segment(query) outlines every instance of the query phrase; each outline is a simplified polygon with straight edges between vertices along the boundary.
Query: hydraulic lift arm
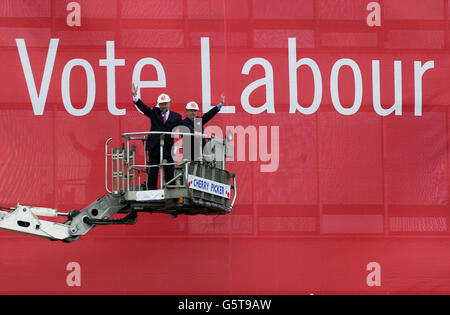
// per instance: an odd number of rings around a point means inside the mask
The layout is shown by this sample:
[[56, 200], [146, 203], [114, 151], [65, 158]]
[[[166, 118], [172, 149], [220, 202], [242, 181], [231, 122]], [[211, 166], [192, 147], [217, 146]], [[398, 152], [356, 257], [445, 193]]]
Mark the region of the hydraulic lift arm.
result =
[[[118, 224], [131, 224], [135, 222], [136, 216], [136, 212], [132, 211], [124, 218], [116, 220], [110, 220], [109, 218], [120, 211], [128, 210], [129, 203], [120, 195], [116, 194], [109, 194], [101, 197], [81, 211], [75, 210], [68, 213], [59, 213], [56, 209], [37, 207], [30, 207], [17, 204], [15, 208], [8, 208], [12, 212], [4, 211], [0, 211], [0, 229], [8, 230], [28, 234], [45, 238], [52, 240], [60, 240], [66, 242], [70, 242], [74, 241], [91, 230], [95, 225]], [[41, 216], [50, 217], [56, 217], [59, 215], [67, 216], [67, 221], [63, 223], [58, 223], [40, 219]]]

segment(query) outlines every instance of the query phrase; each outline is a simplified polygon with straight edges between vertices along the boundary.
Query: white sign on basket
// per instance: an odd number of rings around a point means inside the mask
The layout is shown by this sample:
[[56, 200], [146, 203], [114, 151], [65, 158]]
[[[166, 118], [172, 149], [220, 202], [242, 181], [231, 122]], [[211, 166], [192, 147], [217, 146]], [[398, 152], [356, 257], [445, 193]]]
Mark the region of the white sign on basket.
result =
[[148, 190], [146, 191], [140, 191], [136, 192], [136, 201], [145, 201], [156, 200], [160, 200], [164, 199], [164, 190]]

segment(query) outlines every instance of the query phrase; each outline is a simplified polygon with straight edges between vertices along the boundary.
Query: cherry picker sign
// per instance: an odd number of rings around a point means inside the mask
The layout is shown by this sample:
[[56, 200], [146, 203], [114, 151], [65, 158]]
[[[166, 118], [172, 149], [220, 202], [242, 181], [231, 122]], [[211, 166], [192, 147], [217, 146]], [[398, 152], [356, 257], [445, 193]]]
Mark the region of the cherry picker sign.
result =
[[196, 190], [212, 194], [229, 199], [230, 197], [230, 193], [231, 189], [230, 185], [225, 184], [214, 181], [196, 176], [192, 175], [189, 175], [188, 180], [188, 187]]

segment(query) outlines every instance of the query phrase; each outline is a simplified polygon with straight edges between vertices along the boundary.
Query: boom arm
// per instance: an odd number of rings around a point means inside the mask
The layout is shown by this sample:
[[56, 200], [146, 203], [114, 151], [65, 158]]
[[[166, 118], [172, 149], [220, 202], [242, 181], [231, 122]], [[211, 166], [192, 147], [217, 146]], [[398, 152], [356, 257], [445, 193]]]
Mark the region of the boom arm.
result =
[[0, 228], [3, 229], [39, 236], [51, 239], [60, 240], [66, 239], [70, 236], [69, 231], [69, 227], [63, 224], [56, 223], [43, 220], [39, 220], [38, 216], [56, 216], [56, 210], [48, 208], [40, 208], [24, 206], [17, 204], [15, 210], [11, 213], [4, 211], [0, 211]]
[[[43, 237], [52, 240], [59, 240], [67, 242], [75, 241], [88, 232], [95, 226], [101, 224], [127, 224], [134, 223], [136, 217], [135, 212], [132, 212], [122, 220], [109, 220], [110, 217], [120, 211], [128, 208], [128, 203], [120, 194], [109, 194], [98, 199], [81, 211], [74, 210], [66, 214], [58, 213], [56, 209], [24, 206], [18, 203], [12, 212], [0, 211], [0, 229], [2, 229]], [[68, 217], [67, 221], [63, 223], [57, 223], [39, 219], [40, 216], [55, 217], [59, 215], [64, 215]]]

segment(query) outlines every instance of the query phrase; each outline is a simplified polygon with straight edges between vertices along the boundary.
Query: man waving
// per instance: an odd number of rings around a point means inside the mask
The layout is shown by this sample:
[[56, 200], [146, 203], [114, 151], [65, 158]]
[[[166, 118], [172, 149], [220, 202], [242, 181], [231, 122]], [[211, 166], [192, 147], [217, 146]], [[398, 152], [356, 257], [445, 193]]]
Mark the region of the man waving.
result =
[[[187, 103], [186, 108], [186, 118], [180, 123], [189, 129], [190, 133], [194, 133], [199, 132], [204, 133], [204, 125], [207, 123], [219, 112], [225, 101], [225, 96], [226, 95], [222, 94], [220, 103], [214, 107], [202, 116], [197, 116], [198, 111], [199, 107], [197, 103], [193, 101]], [[190, 142], [190, 148], [185, 148], [186, 152], [184, 152], [184, 158], [190, 159], [191, 161], [198, 160], [201, 154], [201, 150], [200, 149], [204, 147], [206, 141], [200, 141], [200, 137], [191, 137]]]

